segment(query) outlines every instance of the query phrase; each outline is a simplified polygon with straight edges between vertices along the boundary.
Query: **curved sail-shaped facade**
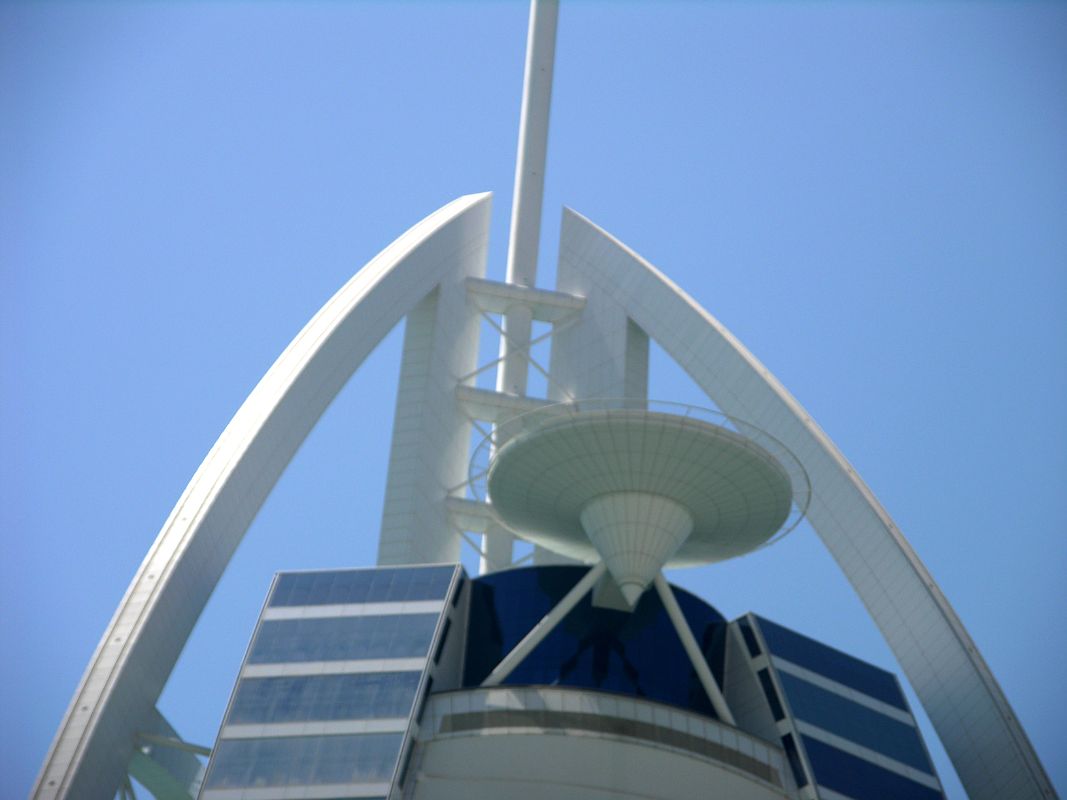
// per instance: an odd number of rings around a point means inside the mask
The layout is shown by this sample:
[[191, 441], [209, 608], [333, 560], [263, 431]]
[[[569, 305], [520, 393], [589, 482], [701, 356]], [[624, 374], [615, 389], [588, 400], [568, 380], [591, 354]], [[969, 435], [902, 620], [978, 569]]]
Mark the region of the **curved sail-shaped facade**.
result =
[[[143, 561], [91, 659], [47, 757], [34, 790], [34, 797], [107, 798], [114, 795], [124, 777], [139, 735], [152, 729], [156, 702], [193, 626], [252, 520], [297, 449], [349, 377], [383, 337], [408, 313], [433, 317], [436, 308], [457, 292], [463, 297], [465, 279], [484, 273], [491, 196], [483, 194], [461, 197], [416, 224], [358, 272], [306, 325], [250, 394], [196, 472]], [[432, 327], [426, 334], [433, 344], [473, 363], [473, 351], [464, 339], [444, 341], [451, 332]]]
[[[1028, 739], [985, 661], [937, 584], [881, 504], [830, 439], [785, 388], [726, 328], [662, 274], [630, 249], [576, 213], [565, 210], [561, 242], [560, 271], [565, 289], [604, 296], [666, 351], [725, 413], [751, 422], [785, 443], [803, 463], [812, 482], [812, 497], [807, 516], [878, 625], [921, 700], [969, 794], [975, 798], [1054, 797], [1053, 789]], [[618, 329], [617, 340], [624, 341], [625, 331]]]
[[492, 509], [461, 496], [472, 418], [495, 422], [546, 401], [472, 388], [469, 377], [475, 367], [476, 339], [471, 327], [477, 310], [528, 307], [531, 317], [556, 323], [550, 380], [554, 394], [568, 398], [647, 395], [648, 341], [657, 341], [725, 413], [753, 423], [785, 443], [803, 464], [812, 483], [809, 519], [867, 607], [915, 688], [970, 795], [975, 798], [1048, 798], [1056, 795], [997, 683], [955, 613], [891, 518], [830, 440], [781, 384], [717, 321], [650, 264], [581, 216], [566, 210], [561, 241], [558, 291], [551, 292], [483, 281], [489, 213], [489, 195], [459, 198], [417, 225], [364, 268], [311, 320], [250, 395], [192, 480], [140, 568], [88, 668], [43, 769], [36, 797], [109, 797], [128, 768], [138, 734], [149, 728], [156, 700], [198, 616], [238, 542], [291, 457], [336, 393], [374, 346], [405, 315], [408, 321], [379, 563], [423, 563], [456, 560], [463, 530], [495, 535]]
[[[241, 539], [290, 460], [340, 389], [384, 336], [404, 319], [406, 332], [377, 561], [401, 572], [457, 560], [462, 542], [479, 540], [484, 572], [513, 567], [513, 536], [490, 502], [467, 491], [473, 426], [505, 444], [508, 419], [555, 402], [576, 403], [596, 397], [648, 401], [650, 343], [657, 342], [726, 415], [753, 425], [784, 445], [800, 463], [810, 484], [809, 520], [867, 608], [915, 689], [970, 796], [979, 800], [1036, 800], [1056, 797], [1047, 776], [989, 668], [938, 586], [883, 507], [833, 443], [775, 377], [722, 325], [647, 261], [578, 214], [564, 211], [555, 291], [535, 288], [557, 3], [535, 0], [532, 9], [508, 283], [485, 280], [491, 196], [462, 196], [417, 224], [358, 272], [307, 324], [253, 390], [196, 472], [139, 568], [86, 670], [39, 775], [34, 797], [109, 800], [131, 774], [161, 797], [189, 797], [188, 761], [171, 770], [145, 744], [185, 747], [154, 706], [194, 625]], [[420, 708], [411, 704], [382, 739], [374, 788], [350, 796], [401, 798], [404, 770], [423, 733], [422, 758], [438, 762], [439, 797], [451, 797], [446, 771], [459, 760], [477, 760], [502, 794], [511, 780], [509, 754], [538, 752], [525, 746], [532, 717], [540, 721], [533, 739], [553, 731], [587, 736], [581, 749], [552, 742], [559, 760], [584, 749], [591, 757], [647, 763], [638, 780], [689, 762], [634, 743], [635, 739], [717, 757], [723, 781], [733, 781], [740, 765], [761, 782], [752, 797], [805, 798], [859, 796], [817, 793], [794, 762], [801, 728], [783, 736], [769, 716], [755, 723], [729, 683], [729, 646], [699, 641], [655, 560], [625, 592], [610, 582], [604, 559], [578, 578], [566, 557], [536, 547], [533, 557], [538, 570], [571, 569], [575, 584], [553, 596], [548, 612], [485, 665], [487, 676], [462, 697], [431, 696], [431, 676], [463, 601], [458, 572], [429, 607], [411, 607], [401, 600], [303, 603], [327, 608], [301, 611], [317, 629], [370, 630], [374, 620], [396, 632], [421, 614], [426, 634], [403, 681], [436, 721], [420, 732]], [[689, 686], [717, 724], [691, 718], [641, 727], [663, 711], [644, 699], [630, 708], [598, 700], [595, 714], [564, 707], [589, 700], [569, 691], [549, 693], [559, 708], [548, 708], [538, 689], [499, 690], [575, 609], [604, 606], [606, 615], [638, 613], [642, 596], [674, 643], [674, 662], [695, 676]], [[732, 628], [745, 647], [767, 695], [810, 699], [818, 693], [798, 687], [815, 672], [766, 646], [774, 625], [751, 617]], [[553, 338], [546, 397], [527, 396], [534, 322], [548, 326]], [[383, 664], [346, 656], [331, 685], [364, 685]], [[261, 746], [236, 720], [221, 747], [238, 762]], [[365, 718], [314, 735], [360, 752]], [[268, 731], [266, 751], [285, 740], [295, 770], [310, 740], [283, 727]], [[486, 321], [500, 334], [500, 359], [479, 367], [479, 328]], [[263, 628], [296, 630], [299, 621], [285, 608], [265, 610]], [[698, 770], [660, 793], [662, 797], [691, 796], [704, 779]], [[283, 679], [298, 659], [280, 647], [265, 662]], [[595, 631], [585, 638], [604, 653], [622, 642]], [[476, 388], [475, 377], [496, 366], [496, 390]], [[471, 718], [470, 701], [499, 705], [479, 721]], [[941, 796], [937, 778], [927, 772], [924, 797]], [[537, 796], [536, 774], [521, 776], [529, 796]], [[218, 787], [228, 799], [230, 773], [221, 770]], [[912, 749], [902, 755], [922, 767], [925, 754]], [[488, 759], [480, 738], [492, 739], [497, 757]], [[824, 695], [836, 680], [814, 674]], [[310, 642], [315, 669], [328, 659]], [[610, 785], [603, 796], [632, 796]], [[867, 695], [867, 710], [887, 704]], [[711, 650], [724, 661], [709, 665]], [[628, 731], [625, 749], [615, 740]]]

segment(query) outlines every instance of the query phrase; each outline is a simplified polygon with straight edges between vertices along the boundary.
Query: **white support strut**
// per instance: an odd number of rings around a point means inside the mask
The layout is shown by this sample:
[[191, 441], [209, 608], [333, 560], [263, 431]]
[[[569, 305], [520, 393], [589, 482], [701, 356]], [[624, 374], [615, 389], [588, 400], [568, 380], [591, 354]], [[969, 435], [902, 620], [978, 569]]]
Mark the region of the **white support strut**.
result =
[[531, 4], [519, 139], [507, 266], [507, 283], [535, 287], [539, 246], [556, 38], [559, 6], [558, 0], [534, 0]]
[[[506, 283], [529, 288], [535, 287], [537, 269], [557, 24], [559, 5], [558, 0], [533, 0], [530, 11], [521, 114], [506, 275]], [[503, 315], [496, 386], [498, 392], [525, 397], [528, 381], [529, 353], [533, 315], [531, 305], [515, 301]], [[484, 537], [480, 569], [482, 573], [506, 566], [512, 562], [513, 534], [495, 524]]]
[[586, 574], [527, 634], [499, 663], [482, 683], [482, 687], [499, 685], [536, 647], [566, 616], [586, 594], [590, 592], [596, 583], [606, 572], [606, 564], [602, 560], [589, 570]]
[[719, 719], [728, 724], [736, 726], [736, 722], [696, 640], [667, 581], [661, 572], [656, 575], [654, 582], [656, 590], [706, 693]]

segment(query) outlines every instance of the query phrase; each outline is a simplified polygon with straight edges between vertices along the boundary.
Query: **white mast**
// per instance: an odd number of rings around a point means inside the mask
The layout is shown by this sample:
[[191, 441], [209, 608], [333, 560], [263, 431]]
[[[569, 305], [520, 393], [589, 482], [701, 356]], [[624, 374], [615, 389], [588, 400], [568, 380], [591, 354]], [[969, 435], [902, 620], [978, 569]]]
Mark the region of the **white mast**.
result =
[[[533, 289], [536, 281], [557, 25], [559, 0], [532, 0], [530, 12], [524, 82], [506, 275], [506, 282]], [[528, 361], [532, 324], [532, 310], [528, 305], [514, 304], [503, 316], [500, 355], [496, 387], [499, 392], [523, 397], [527, 392]], [[493, 526], [483, 541], [482, 573], [505, 566], [512, 562], [513, 536], [501, 527]]]

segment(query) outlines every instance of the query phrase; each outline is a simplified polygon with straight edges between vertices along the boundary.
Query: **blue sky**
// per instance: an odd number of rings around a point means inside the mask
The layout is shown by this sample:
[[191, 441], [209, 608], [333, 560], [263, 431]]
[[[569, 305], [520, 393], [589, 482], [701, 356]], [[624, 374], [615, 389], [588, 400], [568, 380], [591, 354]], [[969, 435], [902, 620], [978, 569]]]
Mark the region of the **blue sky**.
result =
[[[729, 327], [791, 390], [864, 476], [940, 583], [997, 676], [1061, 793], [1067, 785], [1062, 729], [1066, 552], [1062, 531], [1067, 492], [1067, 5], [1048, 3], [565, 3], [561, 14], [545, 203], [541, 285], [551, 286], [561, 206], [570, 205], [645, 255]], [[0, 671], [2, 797], [24, 797], [83, 669], [134, 571], [189, 477], [248, 392], [306, 320], [362, 264], [414, 222], [461, 193], [495, 191], [490, 276], [503, 277], [528, 10], [520, 3], [17, 3], [0, 5], [0, 498], [0, 636], [8, 645]], [[160, 705], [188, 739], [210, 744], [270, 576], [279, 569], [374, 563], [399, 344], [394, 331], [331, 407], [269, 499], [205, 613]], [[811, 529], [802, 527], [773, 548], [731, 563], [672, 575], [732, 617], [750, 609], [895, 671], [893, 657]], [[657, 355], [653, 364], [654, 397], [703, 403], [684, 376]], [[952, 798], [964, 796], [936, 742], [929, 741]]]

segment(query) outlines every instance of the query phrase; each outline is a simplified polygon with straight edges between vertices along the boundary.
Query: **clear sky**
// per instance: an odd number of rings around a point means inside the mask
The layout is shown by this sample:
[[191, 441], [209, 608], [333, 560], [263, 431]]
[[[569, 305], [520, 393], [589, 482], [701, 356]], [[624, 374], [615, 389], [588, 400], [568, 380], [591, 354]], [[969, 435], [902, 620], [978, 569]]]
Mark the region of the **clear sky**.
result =
[[[864, 476], [940, 583], [997, 676], [1060, 791], [1067, 791], [1066, 692], [1067, 332], [1067, 5], [1030, 3], [565, 3], [561, 14], [547, 176], [541, 283], [551, 287], [561, 206], [568, 204], [646, 256], [730, 328], [791, 390]], [[495, 191], [490, 275], [502, 279], [517, 133], [527, 10], [522, 3], [44, 3], [0, 4], [0, 533], [0, 709], [0, 797], [24, 797], [97, 640], [174, 501], [234, 411], [302, 324], [351, 274], [410, 225], [461, 193]], [[188, 740], [211, 744], [260, 604], [275, 569], [374, 564], [400, 339], [394, 331], [332, 406], [264, 507], [191, 640], [160, 706]], [[780, 544], [743, 560], [672, 575], [732, 617], [750, 609], [887, 668], [900, 670], [812, 530], [801, 527]], [[685, 377], [656, 355], [653, 397], [704, 403]], [[929, 727], [926, 735], [951, 798], [964, 796]]]

